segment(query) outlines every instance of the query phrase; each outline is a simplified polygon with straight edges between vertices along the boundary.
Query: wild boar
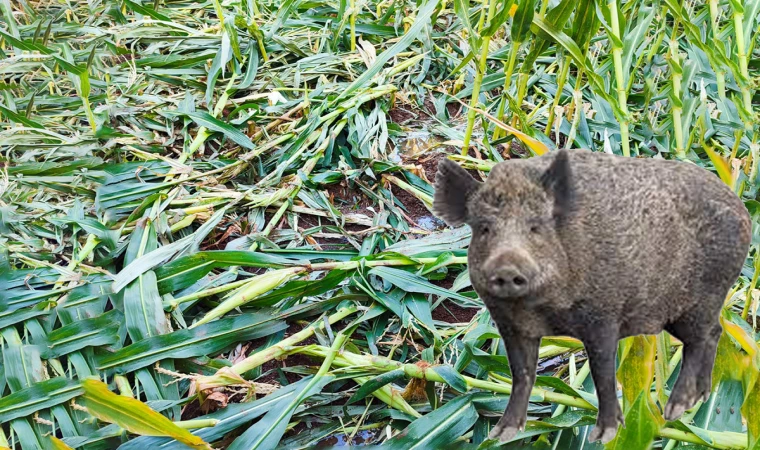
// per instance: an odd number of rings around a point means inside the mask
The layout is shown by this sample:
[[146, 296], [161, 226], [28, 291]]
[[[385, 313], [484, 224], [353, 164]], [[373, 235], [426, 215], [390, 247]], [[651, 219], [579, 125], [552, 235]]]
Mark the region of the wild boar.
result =
[[683, 342], [683, 365], [663, 415], [672, 421], [710, 393], [712, 368], [721, 331], [719, 314], [729, 289], [738, 277], [747, 256], [751, 238], [751, 221], [743, 202], [718, 177], [692, 163], [657, 159], [626, 158], [603, 153], [564, 150], [533, 158], [505, 161], [494, 166], [485, 183], [478, 182], [451, 160], [441, 160], [435, 181], [434, 212], [451, 226], [467, 223], [473, 231], [467, 259], [472, 285], [485, 304], [503, 337], [513, 378], [513, 388], [506, 411], [489, 436], [508, 442], [525, 426], [529, 396], [535, 380], [538, 350], [542, 336], [572, 336], [584, 342], [599, 402], [598, 420], [588, 440], [609, 442], [624, 421], [616, 394], [616, 351], [619, 338], [641, 334], [657, 334], [664, 329]]

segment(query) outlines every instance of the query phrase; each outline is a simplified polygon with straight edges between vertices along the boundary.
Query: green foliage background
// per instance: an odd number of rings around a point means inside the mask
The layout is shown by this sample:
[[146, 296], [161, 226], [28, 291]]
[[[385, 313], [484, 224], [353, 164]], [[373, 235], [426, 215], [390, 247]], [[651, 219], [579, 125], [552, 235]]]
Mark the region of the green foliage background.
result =
[[[0, 447], [35, 449], [177, 448], [290, 449], [357, 439], [389, 448], [496, 448], [485, 437], [505, 407], [512, 386], [502, 343], [466, 275], [467, 228], [445, 229], [427, 213], [433, 193], [430, 161], [446, 155], [485, 177], [495, 162], [563, 148], [585, 148], [635, 157], [682, 159], [715, 172], [741, 196], [758, 223], [758, 97], [760, 1], [430, 0], [271, 1], [265, 0], [0, 0]], [[627, 425], [607, 449], [685, 448], [760, 449], [760, 395], [757, 314], [758, 238], [739, 280], [727, 297], [711, 397], [677, 421], [666, 423], [660, 414], [680, 367], [681, 345], [666, 335], [628, 338], [620, 343], [618, 378]], [[545, 339], [526, 430], [504, 448], [598, 449], [585, 440], [595, 420], [596, 400], [581, 343], [561, 337]]]

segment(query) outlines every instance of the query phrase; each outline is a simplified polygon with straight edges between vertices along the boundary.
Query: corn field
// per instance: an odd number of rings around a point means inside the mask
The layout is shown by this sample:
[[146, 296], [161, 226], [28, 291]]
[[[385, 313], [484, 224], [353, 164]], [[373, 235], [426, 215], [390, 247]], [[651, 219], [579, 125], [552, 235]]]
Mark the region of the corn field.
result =
[[760, 160], [760, 0], [333, 0], [0, 0], [0, 449], [300, 449], [367, 445], [390, 449], [760, 449], [760, 286], [760, 226], [740, 279], [726, 298], [711, 396], [673, 423], [661, 415], [680, 367], [682, 344], [668, 335], [627, 337], [619, 345], [617, 379], [626, 425], [606, 446], [586, 440], [596, 420], [597, 401], [582, 343], [566, 337], [544, 338], [525, 431], [505, 445], [486, 439], [507, 404], [512, 385], [504, 345], [467, 277], [468, 227], [448, 228], [430, 213], [437, 162], [450, 157], [484, 180], [495, 163], [566, 148], [613, 153], [629, 157], [678, 159], [712, 170], [744, 200], [755, 224], [760, 223], [758, 164]]

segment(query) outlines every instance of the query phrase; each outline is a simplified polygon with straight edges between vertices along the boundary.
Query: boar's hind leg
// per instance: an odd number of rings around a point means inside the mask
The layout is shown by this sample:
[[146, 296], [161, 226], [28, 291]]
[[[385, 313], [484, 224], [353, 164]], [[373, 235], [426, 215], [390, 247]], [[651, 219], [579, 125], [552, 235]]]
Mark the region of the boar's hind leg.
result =
[[705, 339], [703, 350], [702, 365], [701, 372], [698, 378], [697, 385], [699, 397], [702, 401], [706, 401], [710, 395], [712, 390], [712, 373], [719, 339], [722, 333], [722, 328], [719, 323], [715, 323], [709, 332]]
[[526, 337], [518, 335], [504, 335], [508, 359], [512, 374], [513, 386], [506, 411], [489, 435], [490, 439], [496, 439], [502, 442], [507, 442], [513, 439], [518, 432], [524, 428], [526, 422], [527, 410], [531, 391], [535, 381], [540, 338]]
[[592, 338], [583, 340], [588, 354], [591, 373], [597, 394], [599, 407], [596, 425], [589, 435], [589, 441], [594, 442], [600, 440], [605, 444], [614, 438], [617, 432], [618, 424], [624, 425], [624, 420], [617, 397], [616, 386], [615, 361], [618, 339], [618, 333], [610, 326], [598, 328], [599, 332]]
[[712, 366], [714, 362], [717, 344], [721, 331], [720, 323], [716, 320], [718, 313], [710, 308], [695, 308], [674, 322], [665, 327], [668, 332], [683, 342], [683, 356], [681, 369], [664, 412], [664, 417], [670, 421], [676, 420], [687, 410], [693, 407], [699, 399], [705, 399], [710, 394]]

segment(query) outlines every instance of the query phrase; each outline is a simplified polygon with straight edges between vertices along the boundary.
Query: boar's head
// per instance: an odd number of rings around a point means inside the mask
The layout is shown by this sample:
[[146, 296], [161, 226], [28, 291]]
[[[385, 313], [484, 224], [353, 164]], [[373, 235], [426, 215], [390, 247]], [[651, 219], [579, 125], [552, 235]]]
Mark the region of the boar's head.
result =
[[563, 246], [561, 235], [573, 213], [574, 196], [571, 171], [566, 150], [543, 158], [548, 164], [517, 160], [496, 164], [485, 183], [478, 182], [452, 160], [444, 159], [439, 164], [435, 183], [434, 212], [453, 227], [465, 223], [472, 228], [472, 237], [468, 257], [471, 280], [476, 291], [489, 302], [519, 299], [541, 301], [546, 290], [566, 285], [567, 259]]

